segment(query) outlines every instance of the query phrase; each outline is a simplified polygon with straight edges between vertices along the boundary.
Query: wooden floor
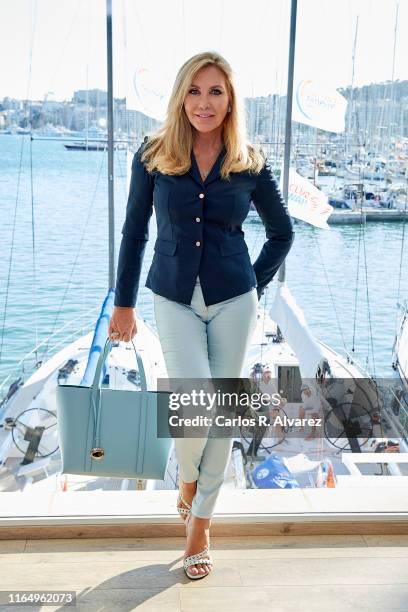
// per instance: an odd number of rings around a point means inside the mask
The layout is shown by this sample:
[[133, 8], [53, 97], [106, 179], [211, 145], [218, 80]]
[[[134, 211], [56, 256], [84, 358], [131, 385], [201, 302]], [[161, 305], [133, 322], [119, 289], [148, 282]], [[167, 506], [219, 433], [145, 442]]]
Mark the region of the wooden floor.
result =
[[[318, 536], [275, 536], [213, 537], [210, 544], [215, 565], [212, 574], [200, 581], [189, 581], [182, 569], [184, 538], [155, 538], [8, 540], [0, 541], [0, 581], [2, 590], [76, 590], [77, 610], [110, 611], [212, 612], [218, 606], [222, 612], [296, 611], [313, 612], [408, 612], [408, 535], [322, 535]], [[25, 607], [10, 605], [0, 606], [0, 610], [60, 610], [63, 606]]]

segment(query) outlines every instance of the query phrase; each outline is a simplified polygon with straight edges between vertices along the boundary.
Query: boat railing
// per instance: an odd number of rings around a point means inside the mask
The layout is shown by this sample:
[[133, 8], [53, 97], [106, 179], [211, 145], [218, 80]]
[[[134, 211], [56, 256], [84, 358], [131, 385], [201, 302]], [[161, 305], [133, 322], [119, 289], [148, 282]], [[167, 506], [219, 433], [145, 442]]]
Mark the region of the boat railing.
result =
[[347, 468], [352, 476], [356, 476], [360, 478], [364, 478], [364, 473], [357, 467], [361, 464], [387, 464], [389, 474], [396, 476], [404, 476], [404, 474], [399, 467], [398, 464], [408, 464], [408, 453], [375, 453], [365, 452], [363, 453], [342, 453], [341, 458], [342, 462]]
[[[98, 306], [86, 311], [82, 316], [90, 318], [82, 325], [78, 327], [78, 316], [65, 323], [59, 328], [22, 357], [13, 370], [4, 380], [0, 382], [0, 412], [10, 384], [20, 376], [24, 379], [27, 374], [30, 374], [41, 366], [44, 355], [52, 356], [59, 347], [72, 340], [74, 337], [82, 335], [85, 329], [91, 330], [95, 325], [95, 314], [99, 312], [100, 307]], [[75, 327], [74, 331], [59, 338], [58, 336], [71, 325]], [[42, 348], [44, 352], [42, 360], [39, 356], [39, 353]], [[57, 338], [57, 342], [50, 343], [51, 340]]]

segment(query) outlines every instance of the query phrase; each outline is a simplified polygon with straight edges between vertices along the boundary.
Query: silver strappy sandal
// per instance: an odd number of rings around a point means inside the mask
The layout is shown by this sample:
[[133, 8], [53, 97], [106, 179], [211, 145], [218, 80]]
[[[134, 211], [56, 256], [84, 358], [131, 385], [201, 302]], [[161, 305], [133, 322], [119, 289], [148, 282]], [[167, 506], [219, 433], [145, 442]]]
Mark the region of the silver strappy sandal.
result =
[[188, 556], [184, 559], [183, 563], [183, 567], [186, 574], [190, 579], [194, 580], [203, 578], [207, 576], [211, 572], [192, 574], [190, 573], [188, 568], [193, 565], [199, 564], [206, 564], [212, 566], [213, 562], [209, 554], [209, 548], [207, 545], [203, 550], [196, 554]]
[[[210, 566], [214, 565], [211, 557], [209, 554], [209, 546], [207, 545], [203, 550], [198, 553], [191, 555], [187, 556], [183, 561], [183, 565], [184, 571], [188, 578], [192, 580], [195, 580], [203, 578], [210, 574], [211, 572], [192, 574], [189, 571], [189, 567], [193, 565], [200, 564], [205, 564]], [[188, 523], [190, 516], [190, 514], [186, 521], [186, 528]]]
[[[182, 495], [182, 494], [179, 490], [179, 493], [177, 501], [177, 511], [185, 523], [190, 514], [191, 508], [192, 506], [186, 501]], [[187, 507], [183, 507], [178, 504], [182, 503]]]

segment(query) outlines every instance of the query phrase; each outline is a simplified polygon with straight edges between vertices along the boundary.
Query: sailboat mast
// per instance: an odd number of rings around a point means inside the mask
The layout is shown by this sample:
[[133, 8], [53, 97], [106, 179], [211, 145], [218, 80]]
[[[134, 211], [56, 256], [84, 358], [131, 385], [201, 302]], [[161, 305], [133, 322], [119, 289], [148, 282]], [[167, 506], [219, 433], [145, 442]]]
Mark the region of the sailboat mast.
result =
[[[357, 42], [358, 36], [359, 20], [359, 16], [357, 14], [356, 21], [355, 32], [352, 55], [352, 70], [350, 90], [349, 103], [348, 124], [348, 128], [345, 132], [345, 158], [347, 159], [349, 151], [349, 135], [351, 134], [353, 127], [353, 117], [354, 95], [354, 79], [355, 73], [356, 51]], [[354, 160], [353, 153], [352, 155]]]
[[[395, 128], [396, 122], [395, 95], [395, 67], [396, 45], [397, 39], [398, 23], [399, 5], [397, 2], [396, 8], [394, 34], [393, 52], [392, 67], [390, 105], [390, 113], [388, 125], [389, 125], [389, 139], [388, 144], [390, 148], [391, 143], [391, 139], [396, 133]], [[391, 131], [394, 129], [394, 132]], [[391, 122], [391, 118], [393, 119]]]
[[108, 88], [107, 97], [107, 111], [108, 133], [108, 207], [109, 229], [109, 289], [113, 289], [116, 283], [115, 278], [115, 270], [114, 263], [115, 259], [114, 230], [114, 136], [113, 113], [113, 79], [112, 56], [112, 0], [106, 0], [106, 19], [107, 41], [107, 84]]
[[[286, 108], [285, 134], [284, 153], [283, 184], [283, 197], [285, 202], [288, 202], [289, 172], [291, 144], [292, 111], [293, 89], [294, 64], [295, 56], [296, 23], [297, 13], [297, 0], [291, 0], [291, 7], [290, 30], [288, 69]], [[279, 268], [278, 279], [282, 283], [285, 279], [285, 260]]]

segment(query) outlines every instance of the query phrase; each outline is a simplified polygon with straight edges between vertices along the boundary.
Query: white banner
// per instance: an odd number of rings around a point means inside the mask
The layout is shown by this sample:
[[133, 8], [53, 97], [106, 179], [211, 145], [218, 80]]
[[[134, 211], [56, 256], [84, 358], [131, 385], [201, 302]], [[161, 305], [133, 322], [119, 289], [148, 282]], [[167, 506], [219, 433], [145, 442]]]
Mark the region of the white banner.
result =
[[[159, 121], [163, 121], [165, 117], [168, 102], [170, 94], [170, 86], [169, 79], [152, 68], [142, 66], [132, 63], [128, 71], [128, 82], [126, 100], [128, 109], [137, 110]], [[165, 85], [168, 85], [167, 91]]]
[[[326, 229], [330, 229], [327, 220], [333, 210], [332, 206], [328, 204], [328, 198], [322, 191], [317, 188], [304, 177], [300, 175], [294, 170], [290, 168], [289, 173], [288, 208], [290, 215], [318, 227]], [[283, 168], [281, 172], [280, 186], [281, 192], [283, 189]]]
[[[175, 17], [180, 0], [172, 2], [164, 2], [140, 3], [133, 0], [124, 0], [117, 3], [118, 16], [122, 17], [125, 30], [125, 57], [126, 101], [127, 109], [140, 112], [149, 117], [161, 122], [165, 119], [172, 86], [178, 70], [185, 59], [182, 48], [183, 34], [183, 23]], [[168, 44], [170, 39], [174, 42], [173, 47]]]
[[311, 80], [302, 80], [295, 86], [294, 91], [292, 113], [292, 120], [324, 130], [338, 133], [344, 131], [345, 127], [345, 116], [347, 104], [347, 100], [340, 94], [336, 90], [328, 88], [324, 85]]

